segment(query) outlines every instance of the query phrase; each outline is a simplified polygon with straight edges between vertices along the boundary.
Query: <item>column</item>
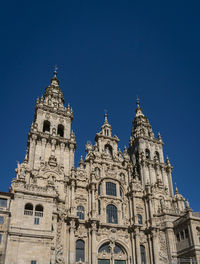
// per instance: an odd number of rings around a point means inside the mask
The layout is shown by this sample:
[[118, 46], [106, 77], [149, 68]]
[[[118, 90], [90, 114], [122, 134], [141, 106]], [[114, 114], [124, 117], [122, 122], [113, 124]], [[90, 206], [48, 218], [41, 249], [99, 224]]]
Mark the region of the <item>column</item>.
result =
[[132, 250], [132, 260], [131, 264], [136, 264], [137, 263], [136, 260], [136, 256], [135, 249], [136, 247], [134, 238], [135, 234], [134, 236], [134, 230], [131, 230], [130, 236], [132, 249], [131, 252]]
[[54, 155], [55, 156], [56, 142], [55, 138], [54, 140], [53, 138], [51, 141], [51, 147], [52, 145], [51, 150], [51, 155]]
[[152, 235], [153, 243], [153, 250], [154, 260], [154, 264], [159, 264], [159, 254], [158, 256], [159, 250], [159, 243], [158, 238], [158, 234], [157, 232], [159, 231], [153, 230], [153, 237]]
[[171, 260], [175, 258], [173, 258], [175, 253], [176, 256], [176, 243], [174, 235], [173, 227], [169, 228], [167, 228], [166, 233], [167, 240], [169, 248], [168, 253], [169, 251], [169, 259], [171, 262]]
[[95, 191], [95, 183], [92, 183], [91, 186], [91, 190], [92, 194], [91, 197], [92, 195], [91, 199], [91, 203], [92, 213], [92, 217], [95, 217], [96, 215], [96, 205], [94, 193]]
[[34, 168], [35, 151], [36, 146], [36, 142], [37, 136], [33, 134], [30, 140], [30, 145], [29, 158], [29, 162], [31, 167]]
[[70, 144], [70, 148], [69, 159], [69, 170], [71, 170], [71, 169], [74, 165], [74, 144]]
[[45, 149], [47, 141], [47, 139], [46, 138], [42, 138], [42, 142], [41, 151], [41, 159], [44, 163], [45, 161]]
[[72, 180], [71, 185], [71, 214], [74, 215], [75, 215], [75, 182], [76, 181]]
[[153, 254], [151, 240], [151, 236], [149, 233], [147, 236], [148, 243], [149, 255], [150, 264], [153, 264]]
[[96, 223], [94, 223], [96, 222], [92, 223], [92, 264], [96, 264], [97, 262], [97, 256], [96, 241]]
[[64, 150], [64, 170], [67, 175], [71, 174], [70, 173], [69, 164], [70, 163], [69, 160], [69, 147], [67, 144]]
[[75, 227], [75, 221], [73, 220], [71, 220], [70, 227], [69, 243], [69, 262], [70, 264], [74, 264], [75, 262], [75, 233], [74, 235]]
[[137, 262], [135, 263], [140, 264], [141, 264], [141, 260], [140, 247], [139, 232], [138, 228], [136, 231], [135, 238], [136, 252]]
[[60, 165], [63, 165], [64, 167], [64, 151], [65, 145], [66, 144], [62, 143], [60, 145]]
[[102, 188], [102, 195], [106, 195], [106, 184], [104, 180], [101, 184]]
[[148, 166], [147, 163], [146, 165], [144, 161], [143, 167], [144, 181], [145, 184], [150, 183], [149, 172]]
[[153, 183], [153, 185], [156, 181], [156, 178], [154, 166], [155, 165], [151, 164], [149, 165], [150, 171], [150, 175], [151, 183]]
[[168, 176], [169, 187], [170, 195], [173, 196], [173, 187], [171, 173], [171, 167], [167, 167], [167, 178]]

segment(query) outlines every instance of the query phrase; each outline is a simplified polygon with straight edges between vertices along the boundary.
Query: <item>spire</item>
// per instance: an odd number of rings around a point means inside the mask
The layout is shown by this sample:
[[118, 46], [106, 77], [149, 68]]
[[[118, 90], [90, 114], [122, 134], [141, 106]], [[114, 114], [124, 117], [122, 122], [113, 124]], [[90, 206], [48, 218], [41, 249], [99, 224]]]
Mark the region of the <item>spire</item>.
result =
[[108, 123], [107, 112], [105, 109], [104, 119], [104, 123], [102, 127], [102, 131], [103, 135], [108, 136], [112, 137], [111, 136], [111, 125]]
[[54, 73], [54, 74], [51, 80], [51, 85], [59, 86], [57, 85], [59, 85], [59, 81], [57, 77], [57, 71], [58, 69], [56, 65], [55, 64]]
[[108, 124], [107, 113], [105, 113], [104, 117], [105, 115], [104, 125], [107, 124]]
[[57, 109], [58, 108], [64, 108], [64, 102], [65, 102], [63, 94], [59, 86], [59, 81], [57, 77], [57, 66], [55, 66], [53, 78], [52, 76], [50, 85], [46, 88], [44, 96], [44, 103], [47, 105]]
[[143, 137], [147, 137], [152, 139], [154, 138], [154, 134], [153, 133], [152, 128], [148, 120], [144, 114], [143, 115], [142, 109], [140, 105], [140, 101], [138, 97], [137, 96], [136, 105], [137, 103], [136, 113], [135, 117], [133, 121], [132, 132], [132, 137], [134, 138]]
[[144, 114], [142, 112], [142, 108], [140, 106], [140, 101], [139, 97], [137, 97], [136, 102], [137, 106], [136, 111], [136, 117], [139, 116], [144, 116]]

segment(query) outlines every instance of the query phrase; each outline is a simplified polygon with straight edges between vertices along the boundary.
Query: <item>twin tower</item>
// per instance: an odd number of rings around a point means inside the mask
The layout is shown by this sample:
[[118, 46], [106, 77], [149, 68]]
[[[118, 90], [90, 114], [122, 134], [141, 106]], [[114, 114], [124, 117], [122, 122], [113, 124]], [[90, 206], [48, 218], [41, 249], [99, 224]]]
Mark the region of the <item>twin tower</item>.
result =
[[138, 101], [128, 149], [121, 151], [118, 147], [119, 138], [112, 134], [112, 130], [106, 116], [100, 132], [96, 134], [94, 146], [90, 143], [86, 144], [86, 156], [84, 161], [82, 156], [78, 167], [74, 168], [74, 155], [76, 147], [76, 139], [71, 127], [73, 112], [70, 106], [66, 107], [63, 94], [59, 86], [59, 81], [55, 70], [51, 83], [46, 89], [44, 95], [36, 102], [34, 119], [30, 129], [24, 162], [18, 165], [16, 172], [16, 177], [12, 182], [9, 194], [10, 200], [10, 205], [7, 209], [10, 213], [6, 231], [2, 240], [4, 250], [2, 254], [2, 263], [9, 264], [73, 264], [77, 263], [92, 264], [160, 264], [177, 263], [184, 259], [189, 263], [199, 263], [200, 247], [200, 216], [192, 211], [188, 203], [178, 191], [174, 194], [171, 174], [172, 168], [168, 158], [164, 161], [163, 150], [163, 142], [159, 133], [156, 139], [151, 126], [142, 110]]

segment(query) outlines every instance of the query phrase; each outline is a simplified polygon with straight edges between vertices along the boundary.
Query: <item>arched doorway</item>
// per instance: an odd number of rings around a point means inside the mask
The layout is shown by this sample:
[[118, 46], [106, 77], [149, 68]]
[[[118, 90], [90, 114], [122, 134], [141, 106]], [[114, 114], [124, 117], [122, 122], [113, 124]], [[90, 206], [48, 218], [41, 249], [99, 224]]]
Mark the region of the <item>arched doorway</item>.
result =
[[100, 246], [100, 247], [98, 251], [98, 264], [127, 264], [127, 255], [125, 250], [120, 244], [112, 242], [107, 242]]

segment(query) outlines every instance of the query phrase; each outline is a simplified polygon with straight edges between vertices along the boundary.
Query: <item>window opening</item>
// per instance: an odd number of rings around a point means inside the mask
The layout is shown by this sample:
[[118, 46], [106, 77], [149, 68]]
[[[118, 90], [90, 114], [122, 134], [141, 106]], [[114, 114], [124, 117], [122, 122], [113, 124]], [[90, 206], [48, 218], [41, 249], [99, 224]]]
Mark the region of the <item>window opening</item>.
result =
[[0, 207], [7, 207], [7, 199], [0, 198]]
[[138, 224], [143, 224], [142, 215], [138, 214], [137, 216], [138, 220]]
[[82, 240], [77, 240], [76, 243], [76, 262], [82, 261], [83, 263], [85, 260], [85, 242]]
[[110, 253], [110, 249], [109, 242], [108, 242], [104, 244], [99, 248], [98, 252], [101, 252], [106, 251], [104, 252]]
[[150, 159], [150, 153], [149, 149], [146, 149], [145, 152], [146, 159]]
[[182, 231], [180, 233], [182, 241], [184, 238], [184, 232]]
[[188, 238], [189, 236], [188, 229], [185, 229], [185, 237]]
[[102, 194], [101, 193], [101, 183], [99, 183], [98, 188], [98, 195]]
[[111, 182], [106, 182], [106, 194], [109, 195], [116, 196], [116, 184]]
[[0, 224], [3, 224], [4, 222], [4, 217], [2, 216], [0, 216]]
[[39, 225], [39, 218], [34, 218], [34, 223], [35, 225]]
[[24, 215], [33, 215], [33, 205], [31, 203], [27, 203], [24, 208]]
[[60, 137], [64, 137], [64, 126], [61, 124], [58, 125], [57, 133]]
[[177, 240], [179, 243], [180, 241], [180, 237], [179, 233], [176, 234]]
[[43, 124], [43, 132], [50, 132], [50, 122], [47, 120], [45, 120]]
[[106, 207], [107, 219], [107, 223], [112, 223], [116, 224], [118, 223], [117, 208], [117, 207], [111, 204]]
[[78, 216], [80, 220], [84, 220], [84, 207], [82, 206], [78, 206], [77, 209], [77, 216]]
[[35, 216], [42, 217], [43, 217], [43, 206], [41, 205], [36, 205], [35, 210]]
[[101, 212], [101, 203], [99, 199], [98, 201], [98, 213], [100, 216]]
[[123, 192], [121, 186], [120, 189], [120, 197], [123, 197]]
[[140, 245], [141, 259], [141, 264], [146, 264], [146, 260], [145, 251], [145, 247], [142, 245]]

